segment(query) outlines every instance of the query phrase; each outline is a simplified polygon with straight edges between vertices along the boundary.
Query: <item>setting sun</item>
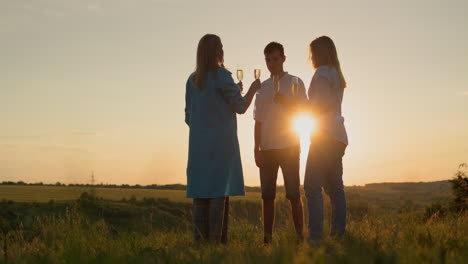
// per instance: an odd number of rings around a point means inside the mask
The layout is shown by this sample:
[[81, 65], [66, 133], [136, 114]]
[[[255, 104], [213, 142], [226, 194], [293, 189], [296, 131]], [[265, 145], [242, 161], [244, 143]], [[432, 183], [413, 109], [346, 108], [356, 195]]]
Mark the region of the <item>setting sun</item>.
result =
[[300, 136], [301, 143], [301, 147], [306, 147], [304, 148], [305, 150], [308, 146], [310, 142], [310, 137], [311, 133], [315, 130], [315, 122], [313, 118], [309, 115], [305, 113], [299, 113], [293, 120], [293, 128], [296, 133]]

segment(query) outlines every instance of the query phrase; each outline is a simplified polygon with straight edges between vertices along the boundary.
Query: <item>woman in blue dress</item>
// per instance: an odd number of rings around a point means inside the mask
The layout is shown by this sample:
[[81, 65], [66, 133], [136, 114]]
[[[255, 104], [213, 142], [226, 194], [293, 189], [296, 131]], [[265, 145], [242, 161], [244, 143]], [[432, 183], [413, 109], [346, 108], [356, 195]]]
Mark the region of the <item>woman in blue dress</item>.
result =
[[196, 69], [187, 80], [186, 87], [185, 121], [189, 128], [189, 144], [187, 172], [187, 198], [193, 198], [193, 207], [192, 216], [194, 237], [196, 241], [209, 239], [215, 242], [227, 243], [227, 234], [229, 202], [229, 196], [245, 195], [241, 160], [237, 132], [237, 122], [236, 115], [245, 113], [261, 84], [259, 80], [254, 81], [245, 96], [241, 96], [242, 83], [236, 84], [233, 79], [230, 72], [224, 68], [224, 54], [221, 40], [217, 35], [207, 34], [200, 39], [197, 50]]

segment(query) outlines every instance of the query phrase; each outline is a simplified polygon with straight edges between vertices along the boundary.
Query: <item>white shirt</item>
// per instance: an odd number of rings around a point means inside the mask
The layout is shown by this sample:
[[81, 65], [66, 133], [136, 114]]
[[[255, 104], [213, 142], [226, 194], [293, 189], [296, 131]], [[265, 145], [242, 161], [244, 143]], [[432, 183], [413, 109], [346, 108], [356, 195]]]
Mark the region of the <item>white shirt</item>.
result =
[[320, 106], [327, 110], [327, 114], [323, 116], [319, 125], [319, 128], [327, 132], [338, 141], [348, 145], [348, 139], [341, 108], [342, 104], [344, 90], [341, 87], [341, 83], [339, 75], [335, 67], [327, 66], [320, 66], [316, 71], [311, 81], [310, 86], [308, 91], [309, 103], [315, 106]]
[[[275, 93], [272, 78], [270, 78], [261, 83], [261, 87], [257, 92], [255, 101], [254, 116], [254, 120], [261, 122], [261, 130], [260, 149], [262, 150], [283, 149], [300, 145], [299, 137], [293, 129], [293, 124], [294, 112], [279, 103], [273, 101]], [[287, 98], [292, 98], [292, 78], [297, 76], [290, 75], [286, 72], [279, 80], [279, 92]], [[303, 81], [298, 77], [298, 87], [297, 95], [303, 102], [307, 102], [307, 97], [305, 87]]]

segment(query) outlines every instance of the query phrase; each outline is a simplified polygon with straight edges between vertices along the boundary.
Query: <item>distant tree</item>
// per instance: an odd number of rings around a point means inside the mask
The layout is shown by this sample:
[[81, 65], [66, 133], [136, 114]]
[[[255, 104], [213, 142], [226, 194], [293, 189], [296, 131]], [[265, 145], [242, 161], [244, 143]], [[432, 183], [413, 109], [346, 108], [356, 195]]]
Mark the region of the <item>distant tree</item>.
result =
[[437, 202], [430, 205], [425, 208], [425, 219], [429, 221], [442, 217], [446, 215], [450, 212], [455, 213], [462, 213], [468, 210], [468, 172], [465, 170], [468, 169], [468, 163], [463, 163], [459, 165], [458, 170], [454, 175], [453, 179], [449, 180], [451, 184], [453, 195], [456, 197], [449, 203], [443, 203]]
[[459, 169], [455, 174], [453, 179], [448, 181], [450, 181], [453, 193], [455, 196], [454, 203], [458, 210], [467, 210], [468, 208], [468, 172], [465, 170], [468, 169], [468, 163], [463, 163], [459, 165]]

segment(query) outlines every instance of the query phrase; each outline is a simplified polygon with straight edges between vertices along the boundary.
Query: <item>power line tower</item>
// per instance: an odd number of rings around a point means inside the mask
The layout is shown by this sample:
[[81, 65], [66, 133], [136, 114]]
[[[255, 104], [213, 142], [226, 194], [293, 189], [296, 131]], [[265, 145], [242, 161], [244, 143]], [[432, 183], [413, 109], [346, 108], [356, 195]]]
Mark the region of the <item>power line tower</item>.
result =
[[93, 172], [92, 170], [91, 179], [91, 184], [90, 193], [92, 197], [95, 197], [96, 193], [94, 186], [95, 182], [94, 170]]
[[91, 185], [94, 185], [95, 182], [94, 171], [92, 171], [91, 178]]

